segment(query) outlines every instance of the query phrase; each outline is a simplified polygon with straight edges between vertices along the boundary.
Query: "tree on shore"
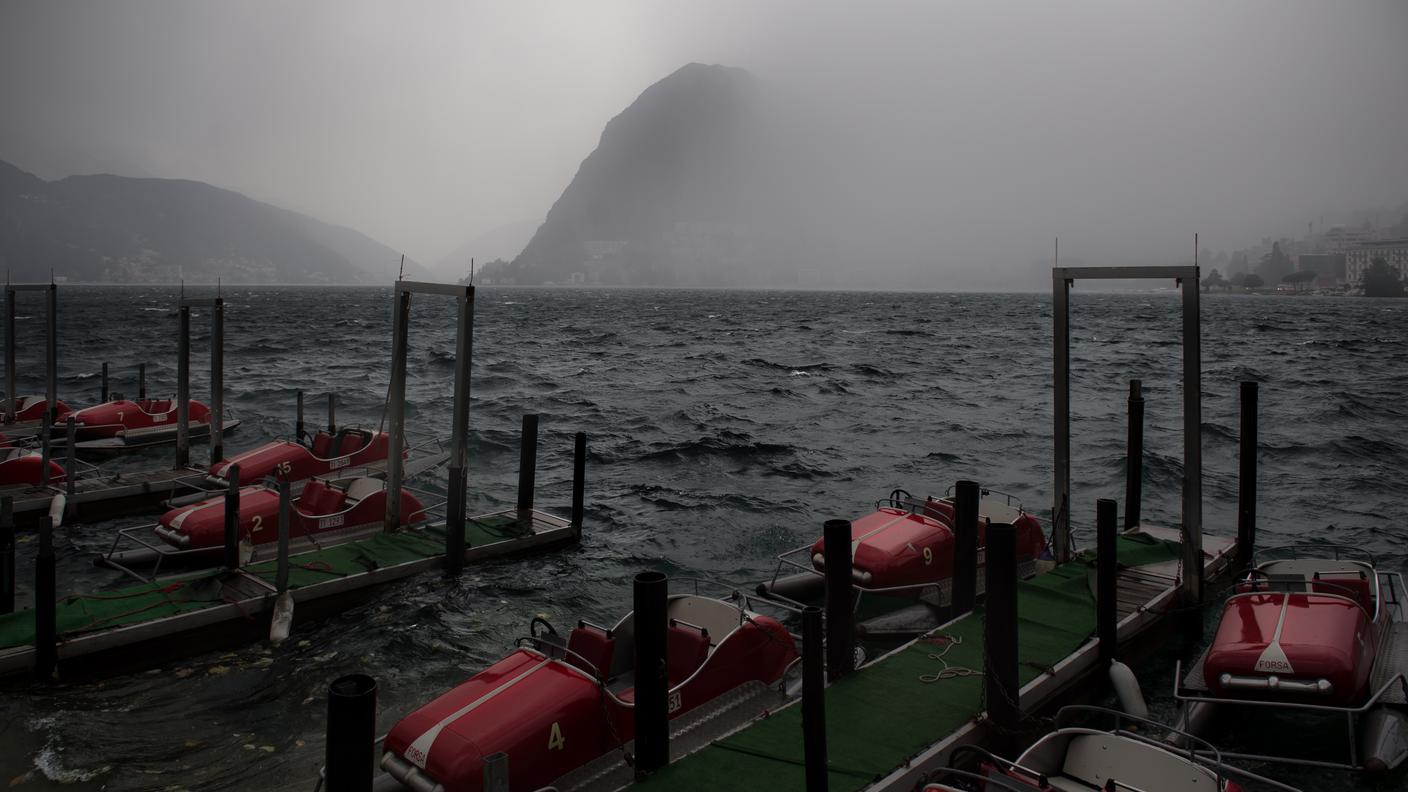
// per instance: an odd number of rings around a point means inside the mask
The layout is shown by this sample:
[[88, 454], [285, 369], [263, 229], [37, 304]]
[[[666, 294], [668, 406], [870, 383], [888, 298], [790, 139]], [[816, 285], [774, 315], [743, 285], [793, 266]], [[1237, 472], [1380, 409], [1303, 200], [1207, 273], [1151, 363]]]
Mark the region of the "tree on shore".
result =
[[1281, 282], [1288, 284], [1292, 287], [1293, 291], [1298, 292], [1302, 291], [1306, 284], [1314, 281], [1319, 276], [1314, 271], [1306, 270], [1290, 273], [1281, 278]]
[[1264, 282], [1270, 281], [1272, 282], [1279, 281], [1287, 275], [1292, 273], [1294, 268], [1290, 258], [1281, 248], [1279, 241], [1273, 243], [1271, 251], [1263, 256], [1256, 268], [1256, 274], [1262, 278]]
[[1262, 287], [1265, 283], [1262, 277], [1254, 273], [1248, 273], [1242, 281], [1242, 286], [1248, 290], [1254, 290]]
[[1382, 258], [1375, 258], [1365, 272], [1363, 280], [1363, 289], [1366, 297], [1383, 297], [1400, 298], [1405, 296], [1405, 288], [1396, 270], [1388, 265], [1387, 261]]
[[1204, 290], [1209, 292], [1216, 287], [1227, 287], [1228, 283], [1215, 267], [1203, 281]]

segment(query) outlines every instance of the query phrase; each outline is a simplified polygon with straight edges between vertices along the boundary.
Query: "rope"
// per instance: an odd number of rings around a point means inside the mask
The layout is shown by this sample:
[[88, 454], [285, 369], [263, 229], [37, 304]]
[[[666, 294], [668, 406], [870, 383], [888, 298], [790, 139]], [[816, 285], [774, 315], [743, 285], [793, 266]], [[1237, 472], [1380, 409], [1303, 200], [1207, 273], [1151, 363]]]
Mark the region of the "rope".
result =
[[982, 672], [967, 667], [950, 665], [946, 658], [947, 653], [953, 648], [962, 644], [962, 636], [943, 635], [922, 639], [922, 642], [929, 643], [936, 646], [943, 645], [942, 651], [927, 654], [928, 659], [937, 660], [941, 663], [942, 667], [938, 672], [931, 674], [921, 674], [918, 679], [923, 683], [931, 683], [948, 679], [979, 675]]

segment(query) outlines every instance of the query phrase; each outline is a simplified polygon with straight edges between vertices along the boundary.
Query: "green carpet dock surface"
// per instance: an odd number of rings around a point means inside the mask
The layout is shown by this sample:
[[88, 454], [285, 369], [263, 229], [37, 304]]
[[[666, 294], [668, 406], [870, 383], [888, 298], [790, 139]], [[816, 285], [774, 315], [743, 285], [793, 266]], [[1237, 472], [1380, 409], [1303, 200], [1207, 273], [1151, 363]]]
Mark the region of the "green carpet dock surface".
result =
[[[120, 626], [133, 625], [236, 601], [226, 590], [227, 573], [220, 569], [166, 578], [118, 590], [66, 597], [57, 603], [57, 625], [60, 639]], [[290, 556], [289, 587], [294, 590], [322, 582], [443, 555], [445, 546], [445, 526], [440, 525], [388, 534], [378, 534], [370, 538]], [[512, 512], [468, 519], [465, 530], [466, 546], [476, 548], [533, 535], [533, 527], [520, 523]], [[33, 645], [35, 634], [34, 610], [28, 609], [0, 616], [0, 650]], [[244, 567], [242, 572], [274, 585], [276, 581], [277, 561], [266, 561]]]
[[[830, 790], [858, 790], [883, 777], [983, 712], [982, 687], [984, 615], [980, 609], [832, 684], [825, 693]], [[646, 784], [673, 791], [756, 789], [801, 789], [806, 787], [800, 706], [792, 704], [660, 770]], [[1096, 613], [1087, 564], [1076, 561], [1018, 584], [1019, 679], [1022, 686], [1084, 645], [1095, 631]], [[1179, 544], [1137, 535], [1119, 537], [1118, 556], [1124, 567], [1178, 559]], [[946, 668], [959, 670], [944, 678], [932, 679]]]

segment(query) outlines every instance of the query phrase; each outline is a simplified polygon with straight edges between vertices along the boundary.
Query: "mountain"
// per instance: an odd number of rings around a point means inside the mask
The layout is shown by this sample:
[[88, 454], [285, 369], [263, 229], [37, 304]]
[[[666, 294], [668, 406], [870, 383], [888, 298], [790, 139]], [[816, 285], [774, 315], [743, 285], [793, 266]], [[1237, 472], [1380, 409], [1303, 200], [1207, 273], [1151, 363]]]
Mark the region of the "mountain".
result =
[[[0, 264], [15, 281], [47, 279], [50, 274], [84, 282], [213, 282], [218, 278], [230, 283], [388, 284], [396, 278], [401, 255], [359, 232], [259, 202], [240, 194], [196, 181], [89, 175], [46, 181], [0, 160]], [[407, 261], [407, 275], [423, 276], [424, 268]]]
[[767, 266], [770, 231], [752, 223], [759, 197], [755, 188], [761, 155], [757, 89], [745, 70], [696, 63], [685, 66], [647, 89], [626, 109], [607, 124], [594, 151], [584, 161], [525, 248], [508, 266], [485, 269], [486, 283], [534, 283], [567, 282], [668, 285], [736, 285], [757, 282], [758, 272], [777, 273], [779, 268]]
[[524, 220], [498, 226], [478, 235], [438, 261], [430, 267], [434, 276], [442, 280], [453, 282], [463, 279], [469, 273], [471, 257], [481, 266], [498, 259], [511, 260], [521, 252], [540, 224], [537, 220]]

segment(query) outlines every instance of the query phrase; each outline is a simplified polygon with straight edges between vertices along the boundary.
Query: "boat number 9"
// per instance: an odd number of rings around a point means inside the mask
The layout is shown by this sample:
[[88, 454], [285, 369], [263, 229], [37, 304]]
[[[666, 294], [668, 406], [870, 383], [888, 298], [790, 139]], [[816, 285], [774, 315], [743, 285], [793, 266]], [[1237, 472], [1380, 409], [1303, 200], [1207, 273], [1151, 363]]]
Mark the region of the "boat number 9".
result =
[[284, 460], [286, 461], [279, 462], [276, 468], [279, 472], [286, 475], [291, 472], [291, 462]]
[[564, 748], [565, 742], [560, 726], [558, 722], [554, 722], [551, 727], [548, 743], [548, 750], [560, 750]]
[[933, 550], [929, 547], [925, 547], [923, 550], [924, 563], [927, 565], [931, 564], [933, 559]]
[[258, 532], [262, 530], [262, 515], [254, 515], [253, 519], [252, 532]]

